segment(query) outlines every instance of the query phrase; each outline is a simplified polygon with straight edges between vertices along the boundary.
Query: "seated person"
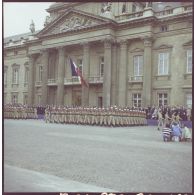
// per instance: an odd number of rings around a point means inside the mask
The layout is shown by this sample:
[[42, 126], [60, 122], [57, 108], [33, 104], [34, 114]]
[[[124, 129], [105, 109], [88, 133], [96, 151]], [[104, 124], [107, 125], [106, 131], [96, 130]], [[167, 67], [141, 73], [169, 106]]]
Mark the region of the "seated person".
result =
[[166, 124], [164, 128], [162, 129], [163, 137], [164, 142], [171, 141], [171, 135], [172, 131], [169, 126], [169, 124]]
[[184, 127], [182, 131], [182, 140], [185, 141], [191, 141], [192, 137], [190, 129], [185, 125], [184, 126]]
[[181, 138], [182, 132], [180, 127], [179, 124], [178, 125], [175, 121], [172, 126], [172, 135], [175, 139], [176, 137], [176, 140], [181, 140]]

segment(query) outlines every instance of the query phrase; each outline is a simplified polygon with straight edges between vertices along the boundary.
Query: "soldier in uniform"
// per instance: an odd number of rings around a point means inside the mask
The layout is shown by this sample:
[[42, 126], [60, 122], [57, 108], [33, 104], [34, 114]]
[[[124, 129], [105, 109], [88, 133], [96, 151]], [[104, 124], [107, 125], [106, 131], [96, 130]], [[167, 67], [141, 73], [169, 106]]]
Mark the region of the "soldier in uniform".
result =
[[160, 130], [160, 126], [163, 126], [164, 124], [163, 120], [165, 119], [163, 118], [161, 110], [159, 108], [158, 113], [158, 130]]

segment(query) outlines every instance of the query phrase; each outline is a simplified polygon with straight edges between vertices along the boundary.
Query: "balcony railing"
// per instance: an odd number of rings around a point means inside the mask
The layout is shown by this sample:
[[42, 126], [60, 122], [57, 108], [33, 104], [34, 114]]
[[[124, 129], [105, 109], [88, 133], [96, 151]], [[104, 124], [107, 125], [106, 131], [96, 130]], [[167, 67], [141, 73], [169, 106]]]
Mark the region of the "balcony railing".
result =
[[48, 79], [48, 80], [47, 84], [50, 85], [56, 85], [56, 79]]
[[163, 16], [173, 14], [173, 9], [169, 9], [165, 10], [158, 12], [155, 13], [155, 16]]
[[118, 20], [122, 20], [129, 19], [138, 18], [143, 16], [143, 11], [139, 12], [131, 13], [125, 13], [121, 15], [117, 16], [115, 16], [115, 19]]
[[80, 84], [80, 81], [78, 77], [73, 77], [71, 78], [64, 78], [64, 85], [69, 85]]
[[89, 83], [96, 83], [94, 84], [98, 83], [96, 84], [100, 83], [103, 83], [103, 76], [93, 76], [89, 77]]
[[27, 87], [28, 85], [28, 83], [26, 81], [24, 84], [24, 87]]
[[143, 76], [129, 76], [128, 81], [131, 82], [143, 82]]
[[35, 84], [36, 87], [38, 87], [42, 85], [42, 81], [36, 81]]
[[188, 5], [183, 7], [184, 9], [184, 11], [192, 11], [192, 5]]

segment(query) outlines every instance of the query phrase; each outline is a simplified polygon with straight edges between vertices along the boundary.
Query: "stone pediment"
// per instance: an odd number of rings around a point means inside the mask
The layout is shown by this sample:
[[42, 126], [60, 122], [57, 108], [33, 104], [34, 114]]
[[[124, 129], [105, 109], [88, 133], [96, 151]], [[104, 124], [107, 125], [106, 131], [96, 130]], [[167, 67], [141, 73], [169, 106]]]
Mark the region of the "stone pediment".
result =
[[144, 49], [138, 48], [136, 48], [130, 51], [132, 53], [139, 53], [144, 52]]
[[183, 44], [184, 48], [186, 46], [192, 46], [192, 40], [189, 41]]
[[77, 10], [72, 9], [65, 12], [65, 13], [61, 15], [47, 26], [36, 35], [39, 37], [51, 35], [58, 34], [71, 31], [79, 30], [91, 27], [93, 27], [109, 23], [111, 22], [111, 20], [98, 16]]
[[163, 44], [155, 48], [153, 48], [157, 50], [164, 49], [170, 49], [174, 46], [167, 44]]

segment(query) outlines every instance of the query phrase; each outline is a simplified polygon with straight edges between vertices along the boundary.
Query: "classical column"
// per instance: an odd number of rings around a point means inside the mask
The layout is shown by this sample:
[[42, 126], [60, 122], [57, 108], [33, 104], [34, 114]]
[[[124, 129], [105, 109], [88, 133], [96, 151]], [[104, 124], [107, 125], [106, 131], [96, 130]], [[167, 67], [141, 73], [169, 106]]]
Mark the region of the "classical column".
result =
[[127, 40], [121, 40], [120, 43], [120, 62], [119, 71], [118, 69], [119, 75], [118, 75], [119, 77], [118, 99], [118, 105], [120, 106], [124, 106], [122, 107], [126, 106], [126, 102], [127, 102], [126, 98], [127, 90]]
[[117, 93], [116, 95], [117, 89], [117, 46], [116, 41], [112, 46], [112, 65], [111, 70], [112, 68], [111, 73], [111, 105], [116, 105], [117, 103], [116, 97]]
[[57, 105], [64, 105], [64, 81], [65, 65], [65, 48], [63, 47], [59, 47], [58, 50], [59, 57], [58, 66], [57, 87]]
[[35, 82], [35, 78], [34, 80], [35, 76], [35, 57], [36, 56], [32, 55], [27, 56], [29, 57], [29, 73], [28, 88], [28, 105], [33, 105], [34, 103], [34, 94]]
[[[88, 42], [84, 42], [83, 44], [82, 42], [83, 48], [83, 66], [82, 73], [84, 78], [87, 83], [88, 83], [89, 71], [89, 60], [90, 62], [89, 58], [90, 54], [89, 56], [90, 53], [89, 48], [90, 50], [89, 44]], [[82, 86], [82, 106], [89, 106], [89, 88], [85, 86]]]
[[112, 51], [112, 39], [110, 38], [106, 38], [104, 41], [104, 70], [103, 87], [103, 106], [106, 107], [110, 106], [111, 100], [111, 67]]
[[47, 99], [48, 87], [47, 88], [48, 73], [48, 69], [49, 55], [49, 51], [45, 49], [43, 50], [42, 51], [42, 57], [43, 73], [42, 88], [42, 94], [41, 103], [42, 105], [46, 105], [48, 103], [47, 101], [48, 97]]
[[143, 106], [149, 106], [151, 105], [152, 87], [152, 39], [148, 37], [149, 38], [144, 38], [144, 66], [143, 83], [143, 95], [142, 99], [143, 103]]

